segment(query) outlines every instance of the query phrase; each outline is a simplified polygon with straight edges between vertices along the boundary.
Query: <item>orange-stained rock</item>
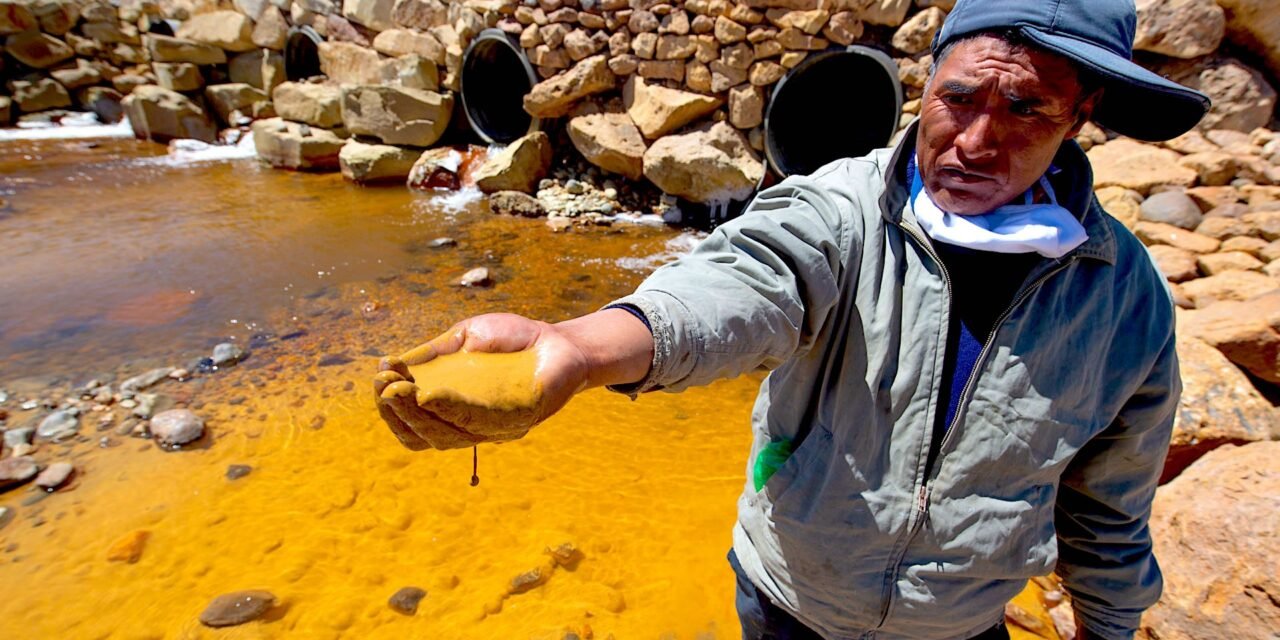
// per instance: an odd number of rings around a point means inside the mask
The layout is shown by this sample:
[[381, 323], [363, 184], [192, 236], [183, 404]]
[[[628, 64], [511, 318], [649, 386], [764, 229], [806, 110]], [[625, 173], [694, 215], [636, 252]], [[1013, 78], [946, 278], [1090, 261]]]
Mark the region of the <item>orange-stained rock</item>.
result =
[[150, 536], [150, 531], [138, 530], [125, 535], [112, 543], [107, 552], [107, 560], [114, 562], [136, 563], [142, 556], [146, 543]]

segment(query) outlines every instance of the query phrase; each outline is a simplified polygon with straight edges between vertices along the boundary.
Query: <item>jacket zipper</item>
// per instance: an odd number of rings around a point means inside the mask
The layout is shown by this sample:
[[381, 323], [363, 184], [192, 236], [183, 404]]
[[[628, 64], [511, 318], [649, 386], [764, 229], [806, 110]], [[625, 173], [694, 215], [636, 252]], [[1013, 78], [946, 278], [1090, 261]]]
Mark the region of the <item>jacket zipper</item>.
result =
[[[875, 629], [881, 628], [887, 619], [892, 603], [892, 585], [896, 583], [901, 563], [910, 544], [926, 519], [932, 488], [934, 467], [952, 436], [972, 393], [977, 373], [985, 362], [1000, 327], [1020, 304], [1046, 280], [1066, 267], [1075, 259], [1073, 255], [1068, 261], [1058, 259], [1056, 265], [1038, 277], [1029, 285], [1020, 290], [1008, 307], [998, 316], [974, 365], [973, 370], [962, 391], [955, 415], [939, 445], [937, 456], [927, 461], [922, 480], [915, 493], [914, 521], [908, 530], [898, 552], [894, 557], [892, 565], [892, 575], [888, 585], [890, 589], [882, 606], [881, 618]], [[898, 223], [898, 227], [914, 240], [937, 264], [942, 275], [947, 293], [947, 325], [949, 330], [951, 308], [953, 303], [952, 282], [945, 265], [930, 244], [905, 225]]]

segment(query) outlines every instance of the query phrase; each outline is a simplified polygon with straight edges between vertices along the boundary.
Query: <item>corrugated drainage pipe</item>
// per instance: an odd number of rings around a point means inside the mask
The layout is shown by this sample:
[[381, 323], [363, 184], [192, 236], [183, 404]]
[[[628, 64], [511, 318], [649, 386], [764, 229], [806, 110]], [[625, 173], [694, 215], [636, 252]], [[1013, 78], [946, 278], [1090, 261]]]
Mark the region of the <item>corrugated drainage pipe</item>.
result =
[[771, 169], [779, 176], [806, 175], [838, 158], [859, 157], [889, 143], [898, 126], [902, 110], [903, 94], [896, 63], [883, 52], [860, 45], [852, 45], [842, 49], [826, 51], [810, 56], [786, 75], [775, 87], [764, 118], [765, 154]]
[[481, 139], [490, 144], [508, 143], [541, 128], [541, 121], [527, 113], [523, 107], [523, 99], [537, 82], [535, 71], [517, 40], [499, 29], [491, 28], [479, 33], [464, 53], [460, 76], [460, 91], [463, 108], [470, 126]]
[[[767, 168], [756, 192], [792, 175], [806, 175], [838, 158], [859, 157], [889, 143], [898, 126], [903, 100], [903, 92], [894, 60], [880, 51], [857, 44], [841, 49], [832, 49], [811, 55], [775, 85], [764, 118], [765, 153]], [[680, 201], [681, 223], [698, 228], [712, 228], [741, 214], [750, 199], [709, 205]]]
[[298, 81], [322, 74], [317, 46], [324, 40], [311, 26], [290, 27], [286, 41], [285, 52], [285, 62], [286, 76], [289, 81]]

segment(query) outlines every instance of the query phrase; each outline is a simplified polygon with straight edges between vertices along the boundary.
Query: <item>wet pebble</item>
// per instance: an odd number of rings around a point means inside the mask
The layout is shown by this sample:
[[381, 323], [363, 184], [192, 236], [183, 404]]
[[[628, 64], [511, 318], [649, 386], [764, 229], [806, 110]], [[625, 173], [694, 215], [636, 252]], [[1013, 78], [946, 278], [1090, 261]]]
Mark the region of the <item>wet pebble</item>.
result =
[[28, 444], [32, 442], [35, 434], [35, 428], [31, 427], [18, 427], [9, 429], [4, 432], [3, 441], [6, 448], [11, 448], [24, 443]]
[[161, 446], [179, 446], [193, 441], [201, 437], [204, 431], [204, 420], [191, 411], [186, 409], [176, 409], [159, 413], [151, 420], [150, 431]]
[[490, 273], [488, 269], [483, 267], [478, 267], [465, 273], [460, 280], [459, 284], [464, 287], [486, 287], [491, 285], [492, 281]]
[[323, 367], [344, 365], [353, 361], [353, 359], [345, 354], [341, 353], [329, 354], [322, 356], [318, 362], [318, 366]]
[[400, 589], [388, 599], [388, 605], [394, 610], [405, 615], [411, 616], [415, 614], [420, 601], [426, 596], [427, 592], [420, 588], [411, 586], [407, 586]]
[[121, 393], [125, 395], [130, 395], [146, 389], [166, 379], [175, 370], [172, 366], [154, 369], [128, 379], [121, 383], [120, 388]]
[[27, 411], [36, 409], [40, 406], [39, 402], [35, 400], [28, 400], [21, 403], [20, 408]]
[[179, 368], [169, 373], [169, 378], [178, 381], [184, 381], [191, 376], [191, 372], [185, 368]]
[[25, 456], [13, 457], [0, 461], [0, 490], [5, 490], [23, 484], [36, 476], [39, 469], [35, 459]]
[[549, 572], [539, 567], [513, 577], [508, 591], [511, 595], [525, 592], [537, 587], [544, 583], [549, 577]]
[[457, 246], [458, 243], [456, 239], [449, 237], [439, 237], [428, 242], [427, 246], [434, 249], [452, 247]]
[[236, 480], [244, 477], [250, 474], [252, 470], [251, 466], [243, 464], [233, 464], [228, 466], [225, 475], [228, 480]]
[[210, 627], [221, 627], [238, 625], [256, 619], [273, 607], [277, 598], [270, 592], [258, 590], [249, 590], [223, 594], [213, 599], [199, 617], [201, 623]]
[[144, 530], [139, 530], [128, 533], [114, 541], [107, 551], [107, 560], [114, 562], [136, 563], [141, 557], [150, 534]]
[[48, 491], [52, 491], [57, 489], [68, 481], [74, 473], [75, 469], [71, 463], [65, 462], [58, 462], [50, 465], [35, 478], [35, 484], [39, 487]]
[[63, 409], [50, 414], [42, 420], [36, 430], [36, 435], [41, 438], [52, 440], [62, 440], [75, 435], [79, 430], [78, 409]]
[[233, 365], [243, 360], [246, 354], [244, 349], [233, 343], [220, 343], [214, 347], [211, 358], [214, 365], [220, 367]]
[[580, 195], [584, 193], [586, 189], [582, 182], [575, 179], [570, 179], [565, 183], [564, 188], [568, 193], [575, 195]]
[[143, 419], [150, 418], [155, 409], [158, 399], [158, 394], [141, 393], [136, 396], [136, 405], [131, 412], [133, 416]]

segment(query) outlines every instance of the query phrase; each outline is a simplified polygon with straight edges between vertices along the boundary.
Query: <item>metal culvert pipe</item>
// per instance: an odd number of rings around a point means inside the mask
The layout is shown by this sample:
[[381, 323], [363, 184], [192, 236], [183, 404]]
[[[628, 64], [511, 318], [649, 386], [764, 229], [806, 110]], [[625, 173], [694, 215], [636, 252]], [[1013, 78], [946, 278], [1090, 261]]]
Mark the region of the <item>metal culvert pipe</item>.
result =
[[319, 57], [318, 46], [324, 39], [310, 26], [303, 25], [290, 28], [287, 36], [284, 55], [285, 61], [286, 76], [289, 81], [299, 81], [322, 74]]
[[902, 111], [903, 93], [896, 64], [883, 52], [864, 46], [852, 45], [843, 49], [829, 50], [810, 56], [776, 84], [764, 118], [765, 154], [770, 168], [779, 176], [806, 175], [839, 158], [858, 157], [888, 144], [897, 129]]
[[541, 120], [530, 115], [523, 109], [523, 99], [537, 82], [535, 71], [517, 40], [499, 29], [491, 28], [483, 31], [475, 37], [465, 52], [460, 73], [460, 91], [463, 109], [470, 126], [481, 139], [490, 144], [508, 143], [541, 128]]

